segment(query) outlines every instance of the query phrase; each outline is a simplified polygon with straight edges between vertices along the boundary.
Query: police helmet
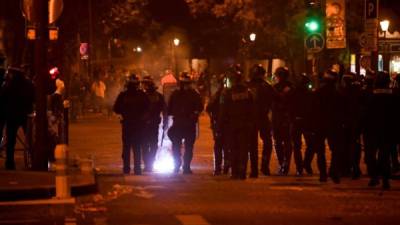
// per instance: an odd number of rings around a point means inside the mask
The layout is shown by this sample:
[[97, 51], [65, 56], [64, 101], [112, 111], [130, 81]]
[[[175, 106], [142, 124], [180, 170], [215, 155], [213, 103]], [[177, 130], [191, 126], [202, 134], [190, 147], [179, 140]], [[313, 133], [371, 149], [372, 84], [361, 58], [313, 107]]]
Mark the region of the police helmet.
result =
[[137, 88], [139, 85], [139, 79], [137, 75], [133, 73], [132, 73], [130, 74], [129, 74], [126, 80], [126, 87], [129, 89], [133, 88]]
[[13, 79], [21, 79], [25, 76], [24, 72], [21, 68], [17, 67], [10, 67], [12, 66], [8, 67], [6, 72], [6, 76]]
[[348, 72], [344, 74], [342, 78], [342, 79], [346, 81], [346, 80], [353, 81], [356, 79], [357, 75], [355, 73], [351, 72]]
[[143, 86], [144, 89], [156, 89], [154, 81], [152, 77], [148, 75], [143, 77], [141, 82]]
[[257, 64], [253, 66], [251, 70], [250, 77], [251, 75], [251, 79], [263, 78], [265, 75], [266, 71], [261, 64]]
[[228, 73], [228, 75], [229, 79], [232, 84], [236, 84], [242, 82], [244, 77], [243, 78], [243, 74], [241, 70], [233, 70], [235, 71], [230, 71], [230, 73]]
[[311, 88], [312, 87], [311, 80], [307, 75], [308, 74], [302, 73], [299, 78], [299, 84], [300, 86], [309, 88], [311, 84]]
[[330, 69], [326, 71], [325, 71], [322, 78], [324, 79], [322, 80], [329, 81], [335, 81], [337, 80], [339, 75], [338, 74], [337, 72], [331, 69]]
[[378, 72], [378, 73], [375, 80], [375, 88], [388, 88], [390, 83], [390, 76], [388, 72], [386, 71], [380, 71], [382, 72]]
[[148, 75], [144, 76], [142, 79], [142, 83], [150, 84], [154, 84], [154, 81], [152, 77]]
[[188, 83], [192, 82], [192, 80], [188, 73], [189, 72], [182, 72], [179, 77], [179, 82], [184, 83]]
[[275, 76], [282, 80], [287, 80], [289, 77], [289, 71], [287, 67], [278, 67], [275, 71]]

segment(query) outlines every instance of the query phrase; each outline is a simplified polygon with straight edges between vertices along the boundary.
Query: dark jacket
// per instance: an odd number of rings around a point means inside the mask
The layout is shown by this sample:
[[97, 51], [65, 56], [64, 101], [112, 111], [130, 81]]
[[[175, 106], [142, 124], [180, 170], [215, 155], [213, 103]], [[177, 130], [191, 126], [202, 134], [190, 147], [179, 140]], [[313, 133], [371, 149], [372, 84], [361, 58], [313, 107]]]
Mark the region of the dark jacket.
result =
[[128, 90], [121, 92], [118, 96], [116, 100], [113, 108], [115, 113], [122, 115], [122, 122], [130, 123], [134, 125], [143, 125], [145, 121], [145, 116], [150, 106], [150, 102], [147, 96], [143, 91], [139, 90], [132, 89], [128, 89]]
[[202, 102], [201, 97], [195, 90], [190, 88], [191, 89], [179, 89], [174, 91], [171, 96], [169, 101], [168, 108], [168, 115], [173, 116], [174, 126], [179, 125], [187, 125], [196, 124], [198, 120], [199, 115], [203, 110], [204, 107]]
[[165, 109], [166, 105], [164, 100], [164, 96], [155, 90], [151, 91], [145, 92], [148, 98], [150, 103], [148, 111], [146, 115], [146, 124], [149, 125], [158, 125], [161, 121], [161, 114]]
[[278, 83], [273, 86], [275, 91], [276, 91], [276, 96], [273, 102], [272, 111], [272, 118], [274, 126], [279, 126], [283, 123], [289, 123], [293, 120], [292, 115], [293, 108], [292, 110], [293, 96], [294, 88], [292, 84], [288, 81], [284, 81], [279, 83]]
[[312, 121], [314, 117], [314, 108], [313, 103], [314, 99], [314, 95], [313, 91], [308, 89], [308, 88], [301, 86], [297, 86], [293, 92], [292, 105], [291, 109], [292, 109], [291, 115], [292, 113], [293, 122], [297, 124], [299, 126], [308, 130], [312, 130], [313, 129], [312, 125]]
[[376, 137], [380, 139], [381, 143], [392, 143], [398, 142], [397, 137], [398, 139], [400, 130], [396, 126], [398, 119], [399, 114], [398, 109], [398, 105], [400, 101], [399, 96], [394, 93], [392, 89], [374, 89], [372, 94], [368, 98], [366, 107], [367, 107], [366, 119], [367, 123], [365, 125], [365, 132], [372, 135], [368, 136]]
[[316, 111], [315, 116], [314, 122], [315, 126], [318, 130], [327, 131], [332, 131], [343, 128], [343, 122], [344, 118], [343, 111], [343, 99], [339, 92], [338, 92], [334, 83], [328, 83], [330, 84], [322, 85], [315, 93], [315, 99], [314, 106]]
[[222, 96], [221, 101], [222, 105], [220, 115], [221, 120], [221, 124], [224, 128], [229, 129], [241, 128], [242, 127], [255, 128], [257, 120], [257, 111], [255, 98], [249, 88], [244, 84], [239, 84], [234, 86], [230, 89], [225, 90]]
[[2, 95], [4, 107], [4, 111], [6, 119], [17, 119], [26, 118], [29, 113], [30, 115], [33, 111], [33, 107], [35, 96], [33, 83], [22, 75], [15, 75], [10, 80], [5, 83], [3, 87], [3, 91]]
[[360, 129], [361, 118], [362, 104], [361, 106], [362, 99], [361, 90], [359, 86], [355, 85], [351, 85], [349, 86], [345, 86], [340, 89], [340, 93], [342, 97], [343, 101], [343, 123], [345, 128], [355, 131]]
[[256, 108], [257, 112], [257, 120], [260, 122], [267, 120], [269, 120], [268, 115], [272, 107], [273, 101], [277, 97], [277, 93], [275, 91], [272, 87], [272, 86], [262, 79], [252, 79], [248, 84], [249, 87], [252, 92], [255, 99]]
[[207, 105], [206, 110], [210, 117], [211, 121], [211, 127], [213, 131], [217, 131], [218, 125], [220, 123], [221, 119], [220, 120], [221, 102], [221, 96], [223, 92], [223, 88], [219, 88], [215, 94], [212, 97]]

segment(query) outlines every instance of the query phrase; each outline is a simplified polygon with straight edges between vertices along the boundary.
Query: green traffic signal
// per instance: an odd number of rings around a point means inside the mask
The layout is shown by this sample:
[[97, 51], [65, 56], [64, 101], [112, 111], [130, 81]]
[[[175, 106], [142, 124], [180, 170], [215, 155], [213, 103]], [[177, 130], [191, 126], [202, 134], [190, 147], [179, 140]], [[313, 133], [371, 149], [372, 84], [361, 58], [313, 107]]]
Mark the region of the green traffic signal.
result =
[[320, 29], [320, 25], [318, 21], [314, 20], [309, 20], [311, 21], [307, 21], [305, 24], [306, 30], [309, 32], [315, 32], [319, 30]]

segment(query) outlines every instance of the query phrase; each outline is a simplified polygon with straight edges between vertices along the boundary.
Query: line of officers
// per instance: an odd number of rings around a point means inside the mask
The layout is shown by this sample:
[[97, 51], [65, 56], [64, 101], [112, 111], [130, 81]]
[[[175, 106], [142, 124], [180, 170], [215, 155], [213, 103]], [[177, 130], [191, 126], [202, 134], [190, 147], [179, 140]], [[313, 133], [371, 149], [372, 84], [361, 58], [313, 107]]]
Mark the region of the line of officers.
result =
[[[168, 123], [164, 121], [162, 140], [167, 129], [168, 136], [172, 143], [172, 150], [174, 162], [174, 172], [177, 173], [182, 169], [184, 174], [193, 174], [190, 166], [193, 156], [193, 148], [196, 138], [196, 133], [199, 114], [203, 111], [203, 105], [201, 97], [198, 92], [192, 88], [190, 76], [186, 73], [182, 73], [179, 78], [178, 87], [171, 94], [167, 100], [165, 100], [163, 95], [158, 92], [154, 82], [150, 76], [146, 76], [140, 81], [135, 74], [130, 75], [126, 83], [125, 90], [119, 94], [113, 106], [114, 112], [121, 115], [123, 151], [122, 149], [123, 167], [123, 173], [129, 174], [131, 170], [131, 152], [133, 152], [134, 164], [133, 171], [136, 176], [142, 173], [141, 165], [142, 157], [144, 162], [144, 172], [151, 172], [154, 168], [154, 163], [158, 147], [159, 125], [161, 122], [161, 115], [163, 115], [164, 120], [171, 116], [173, 121], [170, 128], [168, 128]], [[184, 146], [185, 151], [182, 157], [181, 146]]]
[[[298, 76], [295, 83], [289, 81], [290, 74], [288, 69], [284, 67], [276, 68], [275, 75], [277, 81], [273, 86], [265, 81], [266, 70], [260, 65], [256, 65], [251, 69], [249, 81], [245, 81], [242, 71], [239, 66], [233, 66], [223, 79], [219, 89], [206, 107], [210, 116], [215, 143], [214, 148], [215, 158], [214, 175], [228, 174], [231, 169], [231, 179], [245, 179], [248, 160], [250, 163], [250, 178], [257, 178], [260, 170], [264, 175], [269, 176], [272, 151], [274, 148], [279, 164], [278, 175], [288, 175], [290, 168], [292, 155], [294, 155], [296, 175], [313, 174], [311, 163], [316, 154], [320, 182], [327, 182], [329, 176], [334, 183], [340, 183], [341, 176], [356, 179], [361, 176], [360, 164], [363, 150], [368, 174], [370, 178], [368, 186], [377, 186], [382, 182], [383, 188], [390, 188], [391, 171], [399, 171], [398, 146], [400, 142], [399, 103], [399, 88], [388, 88], [391, 81], [388, 73], [384, 72], [374, 73], [370, 71], [364, 78], [353, 73], [345, 73], [341, 78], [336, 70], [330, 69], [321, 74], [318, 88], [313, 88], [311, 80], [305, 75]], [[259, 169], [258, 148], [258, 137], [262, 139], [262, 153], [261, 166]], [[327, 168], [326, 151], [326, 142], [331, 152], [330, 169]], [[303, 140], [306, 147], [304, 157], [301, 151]]]
[[[232, 66], [220, 81], [220, 87], [208, 104], [206, 109], [210, 116], [214, 139], [214, 175], [231, 173], [232, 179], [246, 179], [247, 162], [250, 161], [250, 178], [257, 178], [260, 170], [266, 176], [271, 175], [270, 168], [271, 155], [274, 148], [279, 164], [278, 175], [288, 175], [293, 154], [296, 168], [296, 175], [300, 176], [304, 173], [313, 174], [311, 163], [316, 154], [321, 183], [327, 181], [329, 176], [334, 183], [340, 183], [340, 178], [350, 176], [355, 179], [361, 176], [360, 168], [362, 149], [370, 178], [369, 186], [378, 186], [381, 180], [384, 188], [388, 188], [392, 170], [398, 172], [399, 168], [397, 147], [400, 139], [399, 129], [399, 88], [388, 88], [391, 81], [388, 73], [382, 72], [377, 73], [369, 72], [365, 78], [352, 73], [346, 73], [340, 78], [338, 73], [332, 69], [326, 70], [320, 78], [319, 88], [313, 88], [311, 80], [305, 75], [298, 76], [295, 84], [289, 81], [290, 74], [288, 68], [280, 67], [275, 72], [277, 82], [273, 86], [265, 81], [266, 70], [261, 65], [255, 65], [251, 70], [249, 82], [245, 80], [240, 66]], [[173, 122], [167, 133], [171, 141], [174, 161], [174, 172], [178, 173], [182, 167], [184, 175], [193, 173], [190, 166], [193, 156], [193, 148], [196, 137], [196, 129], [199, 115], [204, 110], [201, 96], [192, 87], [189, 75], [184, 72], [179, 78], [178, 87], [171, 95], [166, 106], [163, 94], [158, 93], [151, 77], [144, 77], [141, 90], [139, 78], [134, 74], [128, 79], [125, 90], [119, 94], [114, 105], [114, 112], [122, 115], [123, 173], [130, 173], [131, 149], [134, 154], [134, 174], [141, 175], [141, 152], [145, 163], [144, 171], [152, 171], [158, 144], [158, 127], [161, 121], [161, 114], [172, 117]], [[260, 169], [258, 163], [258, 137], [262, 140], [262, 156]], [[326, 156], [326, 142], [331, 152], [331, 159], [328, 171]], [[304, 137], [305, 148], [304, 158], [301, 151]], [[186, 150], [182, 158], [182, 146]]]

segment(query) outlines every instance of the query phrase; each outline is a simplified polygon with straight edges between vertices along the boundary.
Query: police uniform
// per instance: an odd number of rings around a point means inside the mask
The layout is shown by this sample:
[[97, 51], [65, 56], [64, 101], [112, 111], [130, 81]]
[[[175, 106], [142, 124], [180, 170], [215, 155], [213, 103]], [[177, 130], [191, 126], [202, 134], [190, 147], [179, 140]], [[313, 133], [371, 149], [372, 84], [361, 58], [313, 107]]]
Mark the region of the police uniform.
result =
[[215, 94], [211, 99], [207, 106], [206, 110], [210, 116], [211, 124], [211, 128], [213, 132], [214, 144], [214, 175], [219, 175], [222, 173], [227, 174], [229, 170], [230, 166], [230, 151], [226, 142], [226, 132], [222, 123], [223, 120], [220, 118], [221, 104], [220, 99], [221, 101], [221, 96], [224, 88], [220, 87]]
[[290, 132], [292, 120], [291, 109], [294, 86], [287, 80], [289, 75], [288, 69], [280, 67], [276, 71], [276, 76], [280, 79], [278, 83], [273, 86], [278, 96], [274, 100], [272, 110], [272, 117], [273, 131], [275, 143], [275, 147], [278, 158], [280, 168], [279, 175], [287, 175], [289, 171], [289, 167], [290, 159], [292, 153], [292, 149], [291, 136]]
[[361, 156], [361, 146], [360, 142], [361, 128], [361, 92], [360, 87], [355, 80], [355, 74], [344, 74], [343, 79], [342, 86], [340, 90], [343, 100], [344, 121], [343, 126], [343, 146], [344, 150], [343, 161], [342, 174], [348, 176], [352, 174], [354, 180], [359, 178], [361, 174], [360, 165], [359, 167]]
[[157, 91], [153, 81], [149, 75], [143, 78], [142, 83], [144, 87], [144, 90], [150, 102], [149, 109], [146, 115], [145, 120], [144, 134], [142, 140], [142, 148], [143, 158], [145, 166], [144, 171], [152, 171], [155, 158], [157, 152], [158, 144], [158, 137], [159, 125], [161, 121], [161, 114], [164, 110], [165, 107], [164, 96]]
[[[235, 179], [246, 179], [246, 164], [248, 160], [248, 151], [251, 146], [256, 129], [256, 106], [254, 97], [248, 87], [243, 83], [239, 81], [234, 81], [232, 87], [224, 92], [221, 101], [222, 106], [221, 109], [221, 114], [220, 118], [224, 120], [221, 124], [225, 125], [229, 143], [228, 143], [231, 154], [232, 178]], [[241, 78], [233, 78], [237, 80]], [[242, 76], [236, 74], [235, 76]]]
[[326, 182], [327, 178], [325, 150], [325, 140], [327, 139], [329, 147], [331, 151], [331, 155], [330, 176], [335, 183], [339, 183], [342, 169], [343, 149], [341, 145], [342, 141], [343, 111], [343, 99], [336, 88], [336, 82], [338, 75], [335, 71], [328, 71], [324, 73], [323, 83], [319, 89], [315, 92], [315, 120], [314, 120], [316, 129], [315, 144], [315, 148], [317, 155], [318, 166], [320, 173], [320, 181]]
[[[392, 89], [389, 89], [389, 74], [383, 73], [378, 74], [375, 83], [374, 88], [367, 101], [367, 113], [366, 118], [368, 122], [365, 126], [364, 136], [365, 148], [365, 154], [368, 172], [371, 179], [368, 186], [375, 186], [379, 184], [379, 177], [382, 177], [383, 183], [383, 188], [390, 188], [389, 180], [391, 175], [390, 150], [396, 147], [397, 135], [396, 124], [393, 120], [397, 117], [396, 105], [399, 101], [399, 97], [395, 95]], [[378, 153], [378, 158], [375, 157]]]
[[148, 111], [150, 103], [146, 94], [138, 88], [139, 84], [138, 78], [135, 75], [131, 75], [130, 80], [127, 81], [127, 89], [119, 94], [116, 100], [113, 108], [115, 113], [119, 114], [123, 117], [121, 121], [122, 127], [122, 134], [123, 148], [122, 152], [123, 164], [123, 171], [125, 174], [129, 174], [131, 169], [130, 165], [131, 151], [132, 149], [134, 156], [134, 175], [141, 175], [141, 160], [140, 141], [142, 137], [142, 133], [144, 128], [145, 118], [146, 112]]
[[196, 127], [199, 115], [203, 109], [203, 104], [201, 100], [201, 96], [191, 87], [190, 78], [186, 73], [180, 77], [180, 85], [179, 89], [174, 91], [171, 96], [168, 105], [168, 115], [173, 117], [173, 123], [168, 132], [168, 136], [172, 142], [172, 147], [174, 162], [174, 172], [178, 173], [182, 164], [181, 153], [181, 146], [184, 140], [185, 151], [183, 158], [183, 173], [188, 174], [192, 173], [190, 165], [193, 157], [193, 148], [196, 137]]
[[[312, 128], [311, 123], [313, 117], [312, 110], [313, 106], [312, 105], [313, 93], [309, 86], [311, 84], [311, 80], [305, 75], [301, 75], [299, 84], [298, 84], [293, 93], [293, 122], [291, 134], [293, 143], [293, 149], [297, 175], [302, 175], [304, 168], [308, 174], [312, 174], [313, 172], [311, 167], [311, 163], [314, 155], [314, 136], [315, 134]], [[302, 144], [302, 136], [304, 137], [306, 148], [304, 156], [304, 161], [301, 152]]]
[[271, 122], [269, 118], [269, 114], [271, 109], [273, 100], [276, 96], [274, 89], [263, 79], [266, 72], [264, 68], [260, 65], [256, 65], [252, 68], [251, 75], [251, 79], [248, 85], [255, 98], [257, 113], [257, 129], [249, 151], [251, 167], [251, 177], [258, 177], [258, 137], [259, 135], [263, 143], [262, 159], [261, 166], [261, 172], [265, 175], [270, 175], [270, 170], [269, 166], [271, 157], [272, 147]]

